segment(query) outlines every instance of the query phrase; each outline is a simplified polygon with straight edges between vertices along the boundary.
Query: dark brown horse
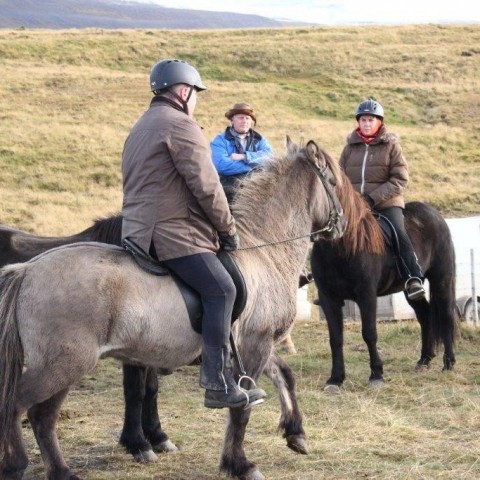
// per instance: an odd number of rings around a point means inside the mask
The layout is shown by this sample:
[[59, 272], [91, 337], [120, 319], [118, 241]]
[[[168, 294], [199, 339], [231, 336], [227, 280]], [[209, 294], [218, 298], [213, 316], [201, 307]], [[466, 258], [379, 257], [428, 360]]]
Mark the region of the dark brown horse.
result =
[[[359, 194], [354, 191], [346, 176], [337, 191], [348, 221], [347, 230], [341, 239], [330, 241], [322, 239], [314, 243], [311, 255], [312, 272], [319, 294], [318, 302], [325, 315], [328, 325], [332, 355], [331, 377], [327, 380], [326, 390], [337, 391], [345, 379], [345, 368], [343, 354], [343, 328], [344, 322], [342, 308], [346, 299], [356, 302], [360, 308], [363, 338], [368, 347], [371, 369], [370, 384], [383, 384], [383, 364], [377, 348], [376, 314], [377, 297], [402, 291], [404, 283], [398, 274], [395, 257], [390, 248], [386, 248], [379, 223]], [[429, 284], [429, 300], [409, 301], [421, 326], [421, 353], [416, 368], [428, 366], [436, 354], [437, 345], [444, 343], [443, 370], [451, 370], [455, 362], [454, 345], [456, 326], [455, 280], [455, 256], [454, 247], [448, 225], [436, 209], [422, 202], [409, 202], [405, 209], [405, 223], [423, 271]]]

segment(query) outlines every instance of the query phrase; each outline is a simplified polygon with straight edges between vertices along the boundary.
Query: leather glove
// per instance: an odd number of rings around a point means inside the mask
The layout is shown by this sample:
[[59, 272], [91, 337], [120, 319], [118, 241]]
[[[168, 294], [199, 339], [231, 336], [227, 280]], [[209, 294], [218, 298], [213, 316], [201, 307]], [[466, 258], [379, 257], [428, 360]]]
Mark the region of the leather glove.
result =
[[370, 208], [373, 209], [374, 205], [374, 201], [370, 195], [366, 194], [362, 194], [363, 199], [367, 202]]
[[219, 233], [219, 240], [221, 248], [225, 251], [233, 251], [239, 248], [239, 238], [237, 233], [232, 234], [234, 235], [223, 234]]

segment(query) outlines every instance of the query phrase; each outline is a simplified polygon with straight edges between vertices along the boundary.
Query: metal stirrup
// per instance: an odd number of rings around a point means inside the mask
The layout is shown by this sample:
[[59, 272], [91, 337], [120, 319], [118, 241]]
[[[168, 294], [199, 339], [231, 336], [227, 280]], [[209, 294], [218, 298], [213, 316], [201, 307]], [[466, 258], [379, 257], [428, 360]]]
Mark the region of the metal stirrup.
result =
[[232, 350], [233, 355], [240, 369], [241, 375], [237, 383], [239, 390], [245, 394], [247, 398], [247, 402], [243, 409], [246, 409], [257, 404], [263, 403], [264, 399], [262, 398], [250, 403], [250, 399], [247, 390], [240, 385], [243, 380], [248, 380], [253, 383], [254, 388], [257, 387], [256, 383], [251, 377], [247, 375], [242, 361], [232, 332], [230, 334], [230, 343]]

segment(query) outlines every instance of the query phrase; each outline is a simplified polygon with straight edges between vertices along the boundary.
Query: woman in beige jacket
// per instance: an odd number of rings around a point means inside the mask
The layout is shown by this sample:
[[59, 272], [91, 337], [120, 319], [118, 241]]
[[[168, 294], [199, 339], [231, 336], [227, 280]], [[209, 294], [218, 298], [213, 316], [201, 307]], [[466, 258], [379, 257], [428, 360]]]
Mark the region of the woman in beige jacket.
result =
[[401, 262], [401, 272], [405, 282], [405, 290], [409, 300], [417, 300], [425, 297], [425, 291], [423, 285], [423, 274], [414, 251], [411, 241], [405, 229], [403, 211], [405, 204], [403, 194], [409, 179], [408, 168], [396, 135], [389, 132], [383, 122], [384, 116], [383, 107], [376, 101], [369, 99], [360, 103], [357, 108], [355, 114], [358, 126], [348, 137], [340, 158], [340, 165], [354, 186], [373, 210], [377, 211], [387, 218], [395, 228], [399, 242]]

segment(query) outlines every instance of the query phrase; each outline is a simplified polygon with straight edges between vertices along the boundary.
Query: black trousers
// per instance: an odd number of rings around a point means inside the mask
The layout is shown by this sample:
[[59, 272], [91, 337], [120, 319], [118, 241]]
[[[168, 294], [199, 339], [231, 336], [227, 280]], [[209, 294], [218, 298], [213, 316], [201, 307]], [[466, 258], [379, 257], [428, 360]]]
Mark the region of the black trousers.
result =
[[222, 347], [228, 345], [231, 325], [231, 319], [233, 307], [236, 296], [236, 289], [231, 277], [215, 254], [213, 252], [196, 254], [165, 261], [165, 265], [179, 276], [182, 280], [199, 293], [203, 305], [202, 334], [204, 344], [210, 347]]
[[390, 207], [385, 209], [379, 210], [379, 213], [385, 216], [394, 226], [398, 236], [401, 261], [402, 259], [400, 268], [403, 280], [406, 280], [411, 277], [417, 277], [423, 280], [423, 273], [420, 266], [411, 241], [405, 228], [403, 209], [399, 207]]

